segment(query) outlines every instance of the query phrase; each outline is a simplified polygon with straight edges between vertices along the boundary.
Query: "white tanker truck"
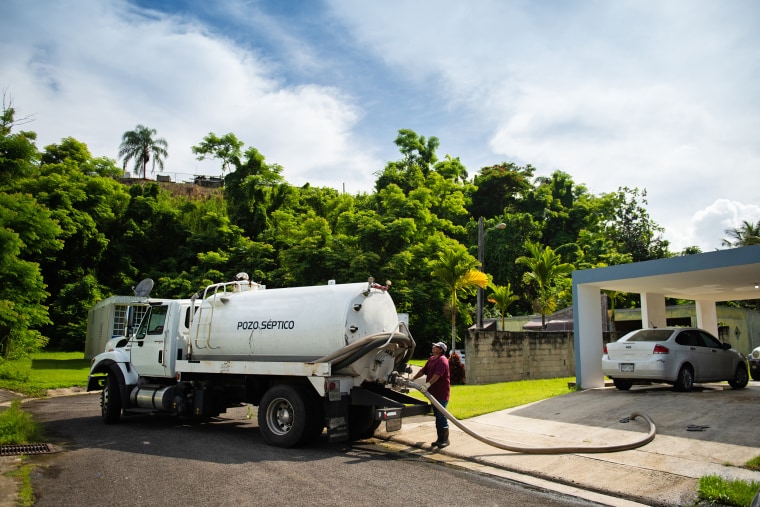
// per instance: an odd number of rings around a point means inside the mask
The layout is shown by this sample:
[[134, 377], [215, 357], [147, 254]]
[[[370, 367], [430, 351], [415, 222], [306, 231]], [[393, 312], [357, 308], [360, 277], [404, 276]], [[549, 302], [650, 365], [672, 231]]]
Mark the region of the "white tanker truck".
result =
[[258, 406], [258, 423], [263, 439], [273, 446], [290, 447], [305, 444], [319, 437], [326, 427], [330, 442], [369, 438], [384, 420], [389, 431], [399, 430], [403, 416], [428, 413], [431, 406], [406, 395], [397, 380], [406, 369], [416, 345], [406, 325], [400, 321], [387, 287], [373, 282], [291, 288], [268, 289], [240, 275], [236, 281], [209, 285], [200, 298], [152, 301], [136, 332], [108, 340], [104, 351], [92, 359], [87, 391], [101, 390], [101, 416], [106, 424], [117, 423], [122, 415], [159, 411], [190, 418], [208, 419], [225, 412], [227, 408], [249, 404]]

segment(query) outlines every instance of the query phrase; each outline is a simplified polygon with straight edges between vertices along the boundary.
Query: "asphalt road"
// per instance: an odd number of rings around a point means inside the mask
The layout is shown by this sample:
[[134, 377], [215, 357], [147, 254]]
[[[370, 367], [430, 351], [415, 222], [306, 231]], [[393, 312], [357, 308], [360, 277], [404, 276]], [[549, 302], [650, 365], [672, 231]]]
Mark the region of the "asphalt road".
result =
[[49, 442], [61, 447], [58, 453], [33, 456], [30, 461], [37, 466], [31, 477], [38, 507], [61, 506], [208, 506], [287, 505], [291, 506], [434, 505], [457, 505], [586, 506], [595, 504], [428, 462], [417, 457], [399, 454], [370, 441], [351, 446], [321, 442], [302, 449], [279, 449], [264, 444], [253, 417], [249, 420], [247, 407], [236, 408], [211, 423], [189, 425], [171, 417], [143, 416], [124, 418], [119, 425], [105, 425], [100, 421], [99, 397], [91, 394], [30, 401], [23, 406], [45, 425]]

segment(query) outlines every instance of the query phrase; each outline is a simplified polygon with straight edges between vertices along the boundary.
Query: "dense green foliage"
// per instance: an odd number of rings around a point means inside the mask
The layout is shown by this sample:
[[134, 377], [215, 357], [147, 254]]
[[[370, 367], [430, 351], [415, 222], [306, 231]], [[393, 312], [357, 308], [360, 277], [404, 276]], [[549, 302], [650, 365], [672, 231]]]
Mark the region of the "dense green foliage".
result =
[[[516, 264], [516, 258], [531, 256], [531, 244], [552, 255], [550, 261], [585, 268], [670, 255], [657, 227], [643, 208], [645, 192], [623, 188], [614, 193], [596, 196], [561, 171], [535, 179], [535, 168], [503, 163], [481, 169], [472, 179], [457, 157], [437, 157], [438, 139], [401, 129], [395, 141], [401, 156], [376, 172], [375, 192], [348, 195], [329, 188], [295, 187], [285, 182], [280, 165], [267, 163], [264, 155], [231, 135], [208, 134], [193, 150], [197, 157], [218, 160], [225, 174], [223, 190], [205, 191], [196, 186], [117, 178], [123, 172], [114, 160], [91, 155], [86, 145], [70, 137], [39, 150], [34, 132], [17, 131], [12, 108], [5, 104], [0, 122], [0, 355], [15, 358], [46, 346], [55, 350], [83, 350], [87, 311], [95, 302], [114, 294], [127, 295], [143, 277], [155, 280], [154, 298], [188, 297], [209, 283], [229, 280], [243, 270], [255, 281], [274, 287], [363, 281], [372, 275], [379, 281], [392, 280], [392, 294], [400, 312], [409, 313], [410, 326], [420, 349], [451, 334], [451, 286], [432, 273], [443, 252], [457, 252], [464, 266], [477, 266], [477, 218], [485, 218], [484, 268], [494, 285], [509, 287], [519, 299], [510, 304], [511, 314], [526, 314], [547, 306], [538, 299], [551, 297], [556, 304], [569, 304], [569, 272], [564, 268], [553, 274], [542, 296], [530, 263]], [[125, 135], [120, 156], [144, 169], [149, 160], [161, 167], [167, 144], [151, 129], [141, 126]], [[455, 306], [457, 335], [472, 323], [474, 297], [463, 291]], [[500, 311], [488, 304], [487, 315], [500, 315]]]

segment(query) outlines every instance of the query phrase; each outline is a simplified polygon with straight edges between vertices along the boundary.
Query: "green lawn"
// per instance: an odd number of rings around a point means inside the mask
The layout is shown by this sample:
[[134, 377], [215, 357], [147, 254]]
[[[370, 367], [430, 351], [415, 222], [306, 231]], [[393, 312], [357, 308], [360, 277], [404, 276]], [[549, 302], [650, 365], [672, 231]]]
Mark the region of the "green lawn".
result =
[[35, 354], [31, 357], [12, 361], [4, 361], [0, 366], [0, 387], [34, 397], [44, 396], [48, 389], [53, 389], [80, 386], [86, 386], [89, 372], [90, 361], [85, 359], [82, 352], [43, 352]]
[[[574, 377], [563, 378], [519, 381], [480, 385], [456, 385], [451, 387], [451, 395], [447, 410], [458, 419], [465, 419], [538, 401], [552, 397], [572, 392], [575, 390], [568, 387], [568, 383], [576, 381]], [[409, 395], [425, 401], [424, 395], [412, 389]]]

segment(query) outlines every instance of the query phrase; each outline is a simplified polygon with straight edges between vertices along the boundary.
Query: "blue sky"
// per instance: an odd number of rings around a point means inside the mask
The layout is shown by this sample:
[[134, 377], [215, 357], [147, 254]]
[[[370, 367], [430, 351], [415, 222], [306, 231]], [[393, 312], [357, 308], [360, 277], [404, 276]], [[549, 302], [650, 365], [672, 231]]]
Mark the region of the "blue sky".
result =
[[746, 220], [760, 221], [760, 94], [760, 3], [753, 0], [633, 0], [599, 1], [403, 0], [247, 1], [5, 0], [0, 3], [0, 85], [21, 116], [34, 116], [24, 128], [38, 132], [40, 148], [70, 135], [87, 144], [94, 155], [116, 157], [122, 133], [141, 123], [155, 129], [170, 144], [165, 173], [182, 182], [197, 174], [219, 174], [219, 164], [197, 161], [189, 149], [210, 132], [231, 133], [260, 151], [270, 163], [280, 163], [289, 183], [344, 188], [350, 193], [372, 191], [376, 173], [400, 155], [393, 141], [402, 127], [440, 139], [439, 157], [459, 157], [473, 176], [482, 167], [505, 161], [533, 165], [542, 176], [562, 169], [597, 194], [626, 186], [647, 189], [650, 216], [665, 228], [674, 252], [693, 244], [707, 251], [720, 247], [725, 229]]

